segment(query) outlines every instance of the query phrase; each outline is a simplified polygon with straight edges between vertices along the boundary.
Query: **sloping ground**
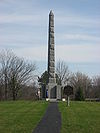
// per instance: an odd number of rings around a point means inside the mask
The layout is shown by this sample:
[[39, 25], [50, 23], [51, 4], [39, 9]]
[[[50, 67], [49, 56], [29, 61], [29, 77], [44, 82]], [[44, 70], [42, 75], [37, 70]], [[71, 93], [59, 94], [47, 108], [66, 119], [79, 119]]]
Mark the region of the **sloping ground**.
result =
[[44, 114], [48, 105], [48, 104], [49, 103], [45, 102], [40, 101], [42, 102], [37, 101], [39, 102], [25, 101], [17, 101], [13, 102], [9, 101], [10, 102], [0, 102], [0, 133], [31, 133], [38, 123]]
[[100, 133], [100, 102], [71, 102], [71, 104], [69, 108], [68, 106], [67, 108], [66, 103], [62, 102], [59, 103], [59, 108], [61, 112], [62, 118], [62, 124], [61, 133]]

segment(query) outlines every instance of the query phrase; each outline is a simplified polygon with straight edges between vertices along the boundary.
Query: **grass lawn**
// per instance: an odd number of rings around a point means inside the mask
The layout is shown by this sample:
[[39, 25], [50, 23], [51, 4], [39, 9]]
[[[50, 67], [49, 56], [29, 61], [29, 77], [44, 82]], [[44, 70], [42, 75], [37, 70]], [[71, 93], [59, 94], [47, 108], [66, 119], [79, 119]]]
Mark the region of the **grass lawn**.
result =
[[100, 102], [71, 102], [70, 107], [67, 107], [66, 104], [67, 103], [61, 102], [60, 101], [59, 106], [62, 116], [62, 126], [61, 133], [100, 133]]
[[44, 102], [40, 101], [36, 102], [30, 101], [18, 101], [12, 102], [14, 101], [9, 101], [7, 102], [0, 102], [0, 133], [31, 133], [32, 131], [38, 123], [43, 115], [47, 107], [48, 103], [43, 101]]

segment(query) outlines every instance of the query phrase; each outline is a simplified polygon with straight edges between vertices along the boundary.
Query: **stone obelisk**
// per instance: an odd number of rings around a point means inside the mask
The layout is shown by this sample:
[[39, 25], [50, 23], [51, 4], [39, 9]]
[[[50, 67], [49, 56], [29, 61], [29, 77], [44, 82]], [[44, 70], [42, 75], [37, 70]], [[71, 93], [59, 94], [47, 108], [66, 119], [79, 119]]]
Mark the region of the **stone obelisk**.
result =
[[56, 99], [56, 88], [57, 84], [56, 84], [55, 69], [55, 49], [54, 34], [54, 15], [51, 9], [49, 16], [49, 28], [48, 43], [48, 86], [47, 84], [48, 88], [47, 86], [48, 90], [48, 98], [51, 99]]
[[47, 98], [50, 100], [52, 99], [53, 100], [61, 100], [61, 87], [59, 84], [58, 86], [56, 82], [55, 69], [55, 48], [54, 33], [54, 15], [52, 11], [50, 11], [49, 16], [49, 25], [48, 40], [48, 80], [46, 86], [43, 84], [42, 83], [41, 96], [42, 99]]
[[54, 37], [54, 15], [52, 11], [50, 11], [49, 18], [49, 28], [48, 43], [48, 76], [49, 74], [48, 79], [48, 83], [52, 84], [56, 83], [55, 72], [55, 48], [54, 44], [55, 46]]

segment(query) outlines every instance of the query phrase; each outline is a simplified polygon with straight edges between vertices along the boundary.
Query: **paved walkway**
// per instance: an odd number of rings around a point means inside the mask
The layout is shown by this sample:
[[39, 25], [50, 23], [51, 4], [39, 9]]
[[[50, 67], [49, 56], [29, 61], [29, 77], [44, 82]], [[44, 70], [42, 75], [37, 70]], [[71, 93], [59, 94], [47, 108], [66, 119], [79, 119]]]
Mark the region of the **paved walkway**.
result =
[[55, 102], [51, 102], [48, 107], [45, 114], [42, 119], [37, 126], [33, 132], [34, 133], [60, 133], [61, 123], [61, 115], [58, 109], [58, 105], [57, 104], [59, 103]]

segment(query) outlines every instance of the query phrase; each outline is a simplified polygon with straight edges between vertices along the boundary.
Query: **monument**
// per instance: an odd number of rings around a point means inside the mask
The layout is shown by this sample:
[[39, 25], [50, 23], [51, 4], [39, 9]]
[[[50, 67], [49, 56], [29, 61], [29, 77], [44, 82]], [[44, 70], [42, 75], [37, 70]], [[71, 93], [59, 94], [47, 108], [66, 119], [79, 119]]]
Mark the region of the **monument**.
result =
[[61, 98], [61, 87], [59, 84], [58, 86], [56, 82], [55, 67], [55, 48], [54, 33], [54, 15], [52, 11], [50, 11], [49, 16], [49, 26], [48, 41], [48, 79], [47, 84], [46, 86], [42, 86], [42, 91], [43, 95], [42, 93], [42, 99], [44, 96], [44, 98], [48, 97], [49, 100], [53, 99], [60, 100]]

